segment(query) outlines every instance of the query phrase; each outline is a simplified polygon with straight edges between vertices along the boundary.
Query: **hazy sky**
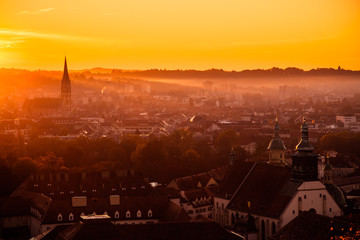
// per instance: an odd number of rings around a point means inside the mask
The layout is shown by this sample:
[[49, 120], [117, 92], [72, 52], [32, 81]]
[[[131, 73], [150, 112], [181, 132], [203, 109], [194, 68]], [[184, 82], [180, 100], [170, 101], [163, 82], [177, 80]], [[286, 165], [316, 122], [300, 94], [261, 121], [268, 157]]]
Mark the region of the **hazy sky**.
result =
[[292, 66], [307, 69], [321, 67], [335, 67], [340, 66], [347, 69], [360, 70], [360, 0], [196, 0], [76, 0], [0, 0], [0, 67], [10, 67], [36, 69], [62, 69], [64, 54], [68, 57], [69, 69], [80, 69], [100, 66], [113, 68], [134, 69], [163, 68], [170, 69], [198, 69], [221, 68], [228, 70], [235, 70]]

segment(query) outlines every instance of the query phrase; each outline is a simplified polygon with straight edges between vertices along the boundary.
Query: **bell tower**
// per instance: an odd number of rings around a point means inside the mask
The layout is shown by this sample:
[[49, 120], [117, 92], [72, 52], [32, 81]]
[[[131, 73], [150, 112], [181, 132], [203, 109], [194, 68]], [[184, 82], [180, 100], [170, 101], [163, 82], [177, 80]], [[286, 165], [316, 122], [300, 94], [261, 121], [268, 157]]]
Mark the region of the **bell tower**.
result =
[[301, 129], [301, 139], [299, 143], [295, 148], [296, 152], [292, 156], [292, 180], [309, 181], [318, 181], [318, 163], [317, 154], [313, 153], [314, 147], [310, 143], [308, 137], [308, 127], [304, 119]]
[[271, 140], [267, 149], [269, 154], [269, 159], [268, 163], [271, 165], [278, 166], [285, 166], [285, 152], [286, 148], [279, 134], [280, 129], [277, 118], [276, 121], [274, 128], [274, 135], [272, 140]]
[[61, 98], [62, 116], [65, 117], [70, 117], [71, 115], [71, 84], [68, 73], [66, 57], [65, 58], [65, 59], [63, 75], [61, 83]]

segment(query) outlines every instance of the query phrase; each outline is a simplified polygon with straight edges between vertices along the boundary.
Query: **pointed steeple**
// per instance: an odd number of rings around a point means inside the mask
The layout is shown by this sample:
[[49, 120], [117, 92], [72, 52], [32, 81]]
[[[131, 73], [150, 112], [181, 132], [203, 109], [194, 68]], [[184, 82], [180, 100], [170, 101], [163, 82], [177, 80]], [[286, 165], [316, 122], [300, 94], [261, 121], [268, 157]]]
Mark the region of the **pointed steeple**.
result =
[[68, 88], [71, 89], [70, 86], [70, 80], [68, 72], [66, 56], [65, 55], [65, 59], [63, 75], [61, 83], [61, 89], [62, 91], [61, 92], [63, 97], [63, 94], [67, 94], [68, 90]]
[[71, 115], [71, 84], [68, 72], [66, 56], [65, 57], [64, 68], [63, 75], [61, 83], [61, 91], [62, 107], [63, 117], [70, 117]]

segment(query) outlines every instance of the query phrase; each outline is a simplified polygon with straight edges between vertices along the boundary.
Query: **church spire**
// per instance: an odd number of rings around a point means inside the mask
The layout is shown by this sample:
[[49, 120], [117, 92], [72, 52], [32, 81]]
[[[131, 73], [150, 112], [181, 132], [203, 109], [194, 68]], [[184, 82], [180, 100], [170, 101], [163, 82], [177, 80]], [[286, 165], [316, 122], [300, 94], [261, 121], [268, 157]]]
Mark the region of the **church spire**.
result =
[[71, 113], [71, 84], [68, 72], [66, 56], [65, 57], [64, 68], [63, 75], [61, 83], [61, 91], [62, 107], [63, 117], [70, 117]]

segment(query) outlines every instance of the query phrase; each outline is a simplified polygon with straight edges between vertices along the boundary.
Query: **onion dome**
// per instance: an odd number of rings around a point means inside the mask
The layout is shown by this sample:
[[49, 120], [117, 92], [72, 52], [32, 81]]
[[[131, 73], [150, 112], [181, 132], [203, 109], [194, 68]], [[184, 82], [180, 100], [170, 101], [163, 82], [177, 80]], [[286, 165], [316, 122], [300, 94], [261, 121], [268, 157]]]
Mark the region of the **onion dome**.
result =
[[300, 152], [309, 152], [309, 153], [313, 152], [314, 148], [310, 143], [308, 137], [308, 127], [306, 123], [306, 122], [305, 118], [301, 127], [301, 139], [299, 143], [296, 147], [296, 150]]
[[282, 140], [279, 135], [279, 132], [280, 128], [277, 120], [274, 127], [274, 136], [273, 138], [270, 142], [267, 149], [270, 150], [285, 150], [286, 148]]

